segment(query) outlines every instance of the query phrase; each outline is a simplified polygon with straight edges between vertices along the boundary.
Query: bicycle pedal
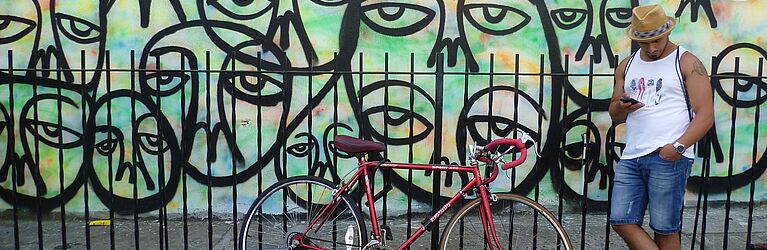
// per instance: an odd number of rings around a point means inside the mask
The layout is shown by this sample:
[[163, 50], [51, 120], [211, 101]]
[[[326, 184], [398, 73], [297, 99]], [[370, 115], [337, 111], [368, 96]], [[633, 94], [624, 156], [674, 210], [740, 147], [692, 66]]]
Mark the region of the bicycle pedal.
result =
[[384, 235], [385, 239], [388, 240], [393, 240], [393, 235], [391, 231], [391, 228], [387, 225], [381, 225], [380, 227], [382, 235]]

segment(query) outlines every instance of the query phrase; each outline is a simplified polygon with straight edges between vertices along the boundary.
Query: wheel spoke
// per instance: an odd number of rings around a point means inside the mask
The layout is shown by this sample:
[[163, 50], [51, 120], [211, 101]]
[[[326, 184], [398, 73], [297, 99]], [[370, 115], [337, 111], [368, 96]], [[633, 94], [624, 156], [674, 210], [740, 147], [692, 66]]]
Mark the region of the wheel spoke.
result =
[[[553, 224], [541, 213], [551, 213], [542, 206], [524, 197], [508, 194], [497, 194], [498, 200], [490, 205], [490, 211], [492, 215], [495, 232], [500, 244], [504, 248], [525, 249], [555, 249], [559, 246], [564, 246], [565, 241], [570, 242], [566, 235], [558, 234], [558, 229], [562, 226], [554, 219]], [[459, 210], [456, 214], [447, 224], [442, 237], [441, 245], [443, 249], [457, 249], [461, 247], [474, 248], [496, 243], [488, 243], [480, 216], [480, 203], [478, 199], [469, 203]]]
[[[244, 218], [248, 219], [243, 225], [240, 247], [267, 245], [271, 248], [283, 249], [288, 247], [292, 237], [298, 234], [303, 235], [304, 243], [327, 249], [337, 247], [344, 249], [348, 246], [358, 249], [361, 244], [366, 241], [365, 229], [362, 223], [362, 215], [357, 206], [346, 194], [341, 194], [335, 205], [330, 206], [334, 211], [322, 212], [333, 199], [333, 184], [315, 177], [293, 177], [281, 181], [266, 189], [254, 203], [249, 212]], [[350, 225], [354, 233], [354, 240], [352, 244], [346, 244], [344, 235]], [[314, 220], [318, 221], [310, 231], [306, 229]]]

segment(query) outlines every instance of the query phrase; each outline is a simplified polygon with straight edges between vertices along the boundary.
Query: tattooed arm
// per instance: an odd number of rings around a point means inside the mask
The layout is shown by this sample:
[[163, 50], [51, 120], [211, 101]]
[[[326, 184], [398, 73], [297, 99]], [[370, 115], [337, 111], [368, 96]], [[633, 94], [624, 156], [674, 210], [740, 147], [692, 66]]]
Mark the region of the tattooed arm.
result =
[[712, 89], [708, 73], [703, 63], [695, 56], [691, 52], [687, 52], [682, 55], [681, 62], [681, 67], [683, 76], [690, 101], [692, 111], [695, 115], [687, 130], [678, 141], [688, 147], [689, 147], [701, 139], [713, 125], [714, 119]]

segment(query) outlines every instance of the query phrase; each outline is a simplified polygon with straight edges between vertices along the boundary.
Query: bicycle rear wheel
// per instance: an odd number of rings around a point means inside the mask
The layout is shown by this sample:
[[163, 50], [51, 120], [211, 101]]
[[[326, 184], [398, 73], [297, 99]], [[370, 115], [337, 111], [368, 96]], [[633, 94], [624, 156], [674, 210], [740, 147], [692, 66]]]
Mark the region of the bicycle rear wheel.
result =
[[[497, 202], [490, 201], [490, 206], [495, 227], [496, 234], [502, 249], [572, 249], [572, 245], [566, 232], [553, 214], [540, 204], [526, 197], [513, 194], [496, 194]], [[475, 199], [462, 207], [451, 219], [446, 226], [441, 238], [440, 249], [479, 249], [483, 247], [488, 250], [491, 241], [485, 237], [482, 221], [480, 217], [481, 199]]]
[[333, 211], [324, 215], [313, 228], [304, 234], [310, 223], [319, 216], [321, 212], [333, 200], [335, 185], [326, 180], [310, 176], [302, 176], [285, 179], [267, 188], [252, 205], [248, 212], [244, 217], [238, 245], [240, 249], [288, 249], [294, 242], [297, 236], [303, 237], [303, 243], [326, 249], [360, 249], [366, 241], [366, 231], [359, 208], [351, 199], [348, 194], [344, 193], [337, 200]]

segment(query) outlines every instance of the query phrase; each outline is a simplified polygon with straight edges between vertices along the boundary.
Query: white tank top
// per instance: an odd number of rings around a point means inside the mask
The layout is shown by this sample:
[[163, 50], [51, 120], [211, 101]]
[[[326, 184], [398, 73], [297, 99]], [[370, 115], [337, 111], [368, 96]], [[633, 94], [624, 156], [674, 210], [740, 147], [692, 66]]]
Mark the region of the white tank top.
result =
[[[627, 66], [624, 82], [624, 91], [631, 97], [645, 104], [645, 106], [629, 114], [626, 120], [626, 145], [620, 159], [631, 159], [646, 155], [667, 144], [676, 142], [688, 128], [691, 119], [691, 115], [683, 88], [681, 70], [679, 63], [681, 57], [687, 50], [680, 46], [677, 50], [664, 58], [654, 61], [648, 62], [641, 60], [641, 48], [630, 60]], [[691, 159], [694, 158], [694, 145], [689, 145], [683, 156]]]

